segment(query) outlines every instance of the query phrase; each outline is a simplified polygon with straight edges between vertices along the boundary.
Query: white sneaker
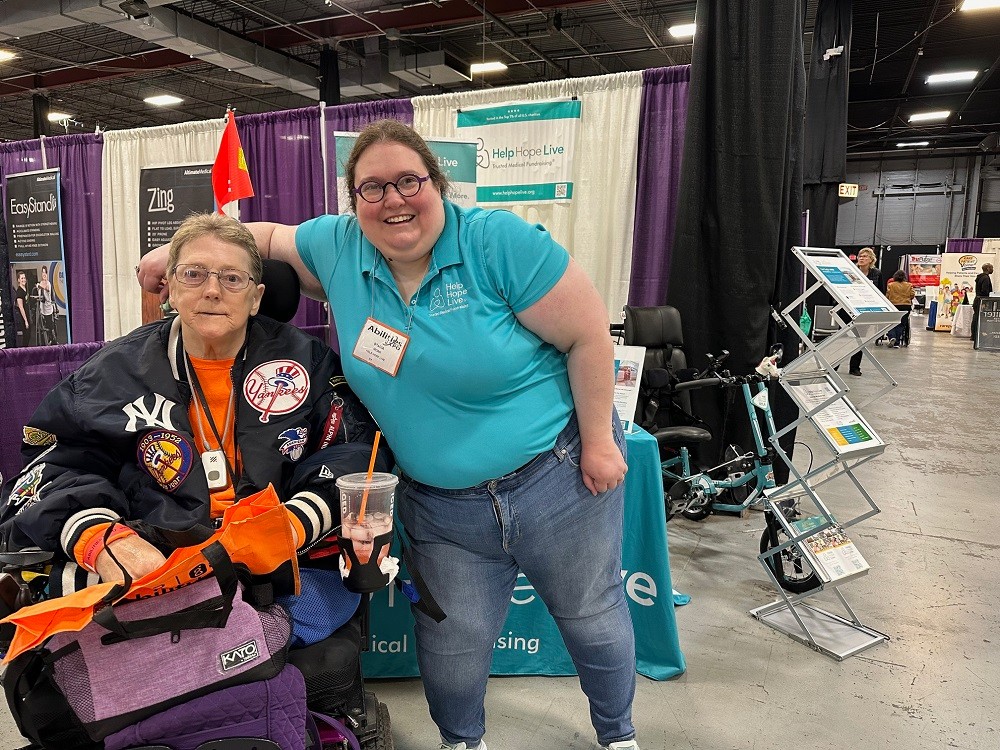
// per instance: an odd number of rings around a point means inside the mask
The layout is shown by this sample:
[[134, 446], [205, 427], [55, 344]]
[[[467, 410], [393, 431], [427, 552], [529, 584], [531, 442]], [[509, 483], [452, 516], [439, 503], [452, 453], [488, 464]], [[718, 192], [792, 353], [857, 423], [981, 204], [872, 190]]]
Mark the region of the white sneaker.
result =
[[439, 746], [439, 750], [488, 750], [484, 741], [480, 741], [479, 744], [473, 747], [469, 747], [465, 742], [460, 742], [456, 744], [450, 744], [442, 741], [441, 745]]
[[610, 743], [608, 746], [602, 746], [602, 750], [640, 750], [639, 746], [634, 738], [630, 740], [624, 740]]

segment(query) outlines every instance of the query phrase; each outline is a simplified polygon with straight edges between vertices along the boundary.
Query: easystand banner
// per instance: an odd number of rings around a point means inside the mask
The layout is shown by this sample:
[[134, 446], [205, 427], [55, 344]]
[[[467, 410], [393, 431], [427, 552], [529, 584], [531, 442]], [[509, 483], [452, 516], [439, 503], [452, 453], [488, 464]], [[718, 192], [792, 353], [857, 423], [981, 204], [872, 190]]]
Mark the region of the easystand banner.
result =
[[[0, 278], [0, 348], [12, 347], [16, 346], [15, 319], [13, 315], [12, 296], [12, 285], [8, 279]], [[10, 266], [7, 248], [6, 225], [3, 216], [5, 212], [0, 212], [0, 269], [6, 269]]]
[[212, 164], [195, 164], [141, 169], [139, 184], [140, 255], [144, 255], [151, 250], [169, 242], [179, 225], [193, 213], [204, 213], [216, 210], [212, 184]]
[[14, 311], [27, 313], [27, 321], [20, 320], [27, 330], [17, 332], [17, 345], [36, 346], [64, 344], [72, 341], [65, 270], [59, 169], [51, 169], [8, 175], [5, 180], [5, 209], [11, 285], [14, 290]]
[[957, 308], [967, 299], [970, 304], [974, 301], [975, 280], [984, 263], [992, 262], [995, 258], [994, 254], [976, 254], [946, 253], [942, 256], [941, 275], [937, 296], [937, 311], [934, 331], [951, 331]]
[[478, 204], [512, 204], [569, 202], [573, 197], [573, 160], [577, 128], [581, 118], [582, 102], [573, 98], [542, 101], [523, 102], [458, 110], [457, 127], [462, 136], [478, 143], [477, 200]]
[[[445, 198], [462, 207], [474, 207], [476, 203], [476, 173], [477, 143], [452, 139], [435, 138], [425, 138], [426, 143], [438, 162], [438, 166], [448, 179], [450, 188]], [[346, 164], [359, 134], [351, 132], [334, 132], [333, 156], [337, 181], [337, 197], [339, 214], [350, 213], [350, 198], [346, 175]]]

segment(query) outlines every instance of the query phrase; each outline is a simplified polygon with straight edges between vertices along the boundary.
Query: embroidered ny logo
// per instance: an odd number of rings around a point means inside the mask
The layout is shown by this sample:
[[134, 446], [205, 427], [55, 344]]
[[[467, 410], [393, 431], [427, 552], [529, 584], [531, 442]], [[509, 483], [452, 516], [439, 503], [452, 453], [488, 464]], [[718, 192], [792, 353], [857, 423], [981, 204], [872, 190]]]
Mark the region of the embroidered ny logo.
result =
[[170, 414], [172, 408], [177, 404], [157, 393], [153, 393], [154, 403], [152, 410], [147, 410], [145, 403], [145, 397], [141, 396], [123, 407], [123, 412], [130, 418], [125, 429], [129, 432], [137, 432], [137, 420], [141, 419], [145, 423], [143, 427], [150, 428], [159, 427], [170, 430], [176, 430], [171, 421]]

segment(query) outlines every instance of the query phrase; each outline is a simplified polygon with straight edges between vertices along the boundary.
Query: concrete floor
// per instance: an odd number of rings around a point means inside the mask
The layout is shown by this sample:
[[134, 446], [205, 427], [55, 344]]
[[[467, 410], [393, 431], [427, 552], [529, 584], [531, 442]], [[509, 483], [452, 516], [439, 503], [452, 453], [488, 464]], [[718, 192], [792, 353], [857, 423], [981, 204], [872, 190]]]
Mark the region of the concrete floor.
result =
[[[915, 316], [910, 348], [874, 351], [900, 386], [862, 411], [889, 446], [883, 455], [857, 471], [883, 513], [858, 525], [851, 534], [871, 566], [871, 573], [844, 586], [843, 591], [863, 623], [892, 636], [890, 641], [839, 663], [750, 618], [747, 612], [776, 598], [756, 555], [763, 516], [713, 517], [699, 524], [678, 518], [668, 526], [674, 588], [693, 596], [691, 604], [675, 610], [688, 672], [666, 683], [639, 678], [633, 716], [642, 750], [764, 750], [799, 747], [821, 750], [888, 748], [995, 748], [1000, 746], [996, 709], [1000, 701], [1000, 635], [996, 628], [1000, 591], [994, 582], [1000, 556], [991, 504], [1000, 498], [995, 429], [1000, 401], [1000, 354], [973, 351], [971, 342], [924, 330], [926, 318]], [[595, 750], [597, 746], [576, 678], [510, 678], [491, 679], [487, 703], [488, 740], [491, 750]], [[395, 745], [398, 750], [430, 750], [437, 747], [437, 734], [427, 714], [418, 679], [370, 683], [391, 711]], [[822, 495], [842, 519], [864, 509], [852, 488], [837, 480]], [[877, 380], [864, 365], [865, 377], [848, 379], [857, 403], [876, 390]], [[22, 745], [6, 712], [0, 720], [0, 749]], [[802, 433], [800, 439], [816, 447], [815, 436]], [[821, 605], [838, 612], [835, 598]]]

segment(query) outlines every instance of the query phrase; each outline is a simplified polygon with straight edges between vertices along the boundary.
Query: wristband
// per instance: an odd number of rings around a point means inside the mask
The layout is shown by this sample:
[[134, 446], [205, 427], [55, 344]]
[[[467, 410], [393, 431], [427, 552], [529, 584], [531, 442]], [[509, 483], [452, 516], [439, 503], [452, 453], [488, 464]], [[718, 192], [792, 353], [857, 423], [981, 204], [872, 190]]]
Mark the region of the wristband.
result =
[[95, 562], [97, 558], [104, 549], [113, 542], [136, 534], [136, 532], [130, 528], [121, 524], [115, 524], [110, 534], [105, 540], [106, 534], [96, 534], [90, 541], [85, 548], [81, 561], [81, 566], [93, 572], [96, 572]]

